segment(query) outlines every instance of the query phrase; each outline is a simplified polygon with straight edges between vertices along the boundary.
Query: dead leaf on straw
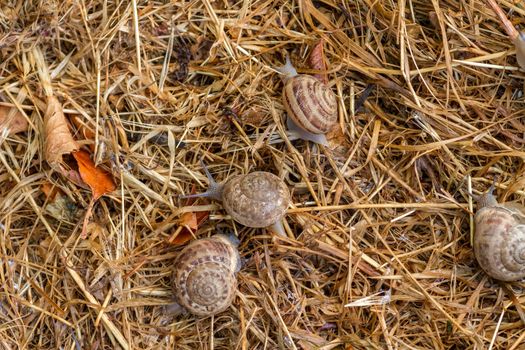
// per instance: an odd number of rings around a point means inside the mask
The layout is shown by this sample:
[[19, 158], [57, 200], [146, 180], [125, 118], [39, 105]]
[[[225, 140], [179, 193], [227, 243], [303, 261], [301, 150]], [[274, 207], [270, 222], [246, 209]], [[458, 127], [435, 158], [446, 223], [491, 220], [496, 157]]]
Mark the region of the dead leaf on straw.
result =
[[80, 175], [82, 179], [91, 189], [95, 200], [99, 199], [103, 195], [113, 191], [116, 187], [109, 173], [101, 168], [100, 167], [96, 167], [89, 154], [85, 150], [80, 150], [72, 154], [77, 161]]
[[[176, 246], [181, 245], [187, 242], [193, 238], [195, 234], [198, 229], [207, 219], [209, 215], [209, 211], [201, 211], [197, 212], [187, 212], [182, 214], [178, 224], [179, 224], [177, 228], [170, 238], [168, 239], [168, 243]], [[194, 198], [189, 198], [186, 202], [186, 206], [190, 206], [197, 200]]]
[[12, 135], [17, 133], [26, 131], [28, 128], [28, 123], [26, 119], [23, 114], [19, 112], [16, 108], [4, 106], [0, 106], [0, 131], [3, 132], [4, 128], [8, 129], [7, 135]]
[[[326, 59], [324, 55], [324, 40], [320, 39], [318, 43], [314, 47], [309, 57], [309, 63], [311, 68], [319, 71], [326, 72], [327, 68], [327, 64]], [[328, 77], [326, 73], [321, 73], [313, 75], [319, 80], [326, 84], [328, 83]]]
[[213, 41], [208, 39], [204, 36], [199, 36], [196, 41], [196, 43], [191, 46], [190, 51], [194, 60], [199, 61], [206, 59], [209, 55], [210, 50], [213, 44]]
[[197, 217], [196, 213], [192, 212], [187, 212], [189, 213], [185, 213], [182, 215], [180, 225], [183, 226], [190, 228], [191, 230], [195, 230], [198, 228]]
[[176, 246], [181, 245], [191, 240], [194, 236], [199, 226], [203, 224], [207, 219], [209, 215], [209, 211], [203, 211], [201, 212], [192, 212], [184, 213], [181, 217], [179, 225], [174, 234], [168, 239], [168, 243]]
[[64, 174], [65, 170], [62, 166], [63, 160], [63, 156], [79, 149], [77, 142], [73, 138], [68, 126], [61, 104], [55, 96], [48, 96], [47, 107], [44, 118], [45, 148], [45, 156], [48, 163], [55, 170]]
[[91, 189], [93, 196], [86, 211], [81, 236], [82, 238], [86, 238], [87, 234], [87, 225], [92, 212], [93, 207], [96, 201], [103, 195], [111, 192], [115, 190], [116, 186], [109, 173], [102, 169], [103, 168], [96, 167], [89, 154], [85, 150], [80, 150], [73, 153], [73, 157], [76, 159], [78, 166], [78, 170], [82, 179]]
[[41, 187], [42, 192], [46, 195], [46, 204], [44, 208], [45, 212], [52, 217], [60, 221], [77, 222], [83, 214], [83, 210], [78, 207], [61, 189], [46, 181]]
[[59, 188], [48, 182], [46, 182], [42, 184], [41, 189], [42, 191], [45, 195], [48, 202], [50, 202], [54, 201], [56, 197], [59, 192], [63, 192]]

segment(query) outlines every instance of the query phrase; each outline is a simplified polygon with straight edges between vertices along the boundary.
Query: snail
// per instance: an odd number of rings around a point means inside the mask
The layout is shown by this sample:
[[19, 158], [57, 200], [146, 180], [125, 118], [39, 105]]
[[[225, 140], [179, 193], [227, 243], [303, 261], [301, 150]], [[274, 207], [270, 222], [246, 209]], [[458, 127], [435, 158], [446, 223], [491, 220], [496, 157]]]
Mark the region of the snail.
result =
[[324, 145], [328, 144], [325, 134], [335, 128], [338, 122], [338, 107], [337, 98], [334, 92], [326, 85], [313, 76], [298, 73], [291, 63], [289, 56], [287, 56], [285, 65], [276, 69], [284, 75], [283, 101], [287, 116], [287, 125], [289, 130], [303, 140], [307, 140]]
[[512, 40], [515, 46], [516, 50], [516, 56], [517, 62], [521, 69], [521, 70], [525, 70], [525, 33], [523, 32], [519, 32], [517, 36], [514, 38]]
[[223, 207], [233, 220], [245, 226], [255, 228], [271, 227], [273, 231], [282, 236], [286, 236], [282, 220], [291, 200], [291, 195], [286, 185], [280, 178], [273, 174], [268, 172], [260, 171], [253, 172], [245, 175], [238, 175], [227, 180], [223, 185], [216, 182], [206, 166], [201, 163], [209, 182], [209, 186], [207, 191], [203, 193], [181, 196], [180, 198], [208, 197], [222, 202]]
[[494, 183], [487, 192], [477, 198], [477, 210], [475, 218], [474, 253], [478, 262], [481, 267], [489, 276], [502, 281], [514, 281], [519, 280], [525, 277], [525, 212], [523, 207], [516, 203], [498, 203], [493, 193], [494, 189]]
[[236, 273], [240, 270], [241, 264], [240, 256], [237, 248], [240, 241], [233, 235], [217, 234], [211, 237], [194, 240], [183, 249], [177, 256], [174, 262], [175, 269], [173, 275], [173, 291], [179, 305], [191, 313], [200, 316], [210, 316], [223, 311], [231, 305], [237, 289]]

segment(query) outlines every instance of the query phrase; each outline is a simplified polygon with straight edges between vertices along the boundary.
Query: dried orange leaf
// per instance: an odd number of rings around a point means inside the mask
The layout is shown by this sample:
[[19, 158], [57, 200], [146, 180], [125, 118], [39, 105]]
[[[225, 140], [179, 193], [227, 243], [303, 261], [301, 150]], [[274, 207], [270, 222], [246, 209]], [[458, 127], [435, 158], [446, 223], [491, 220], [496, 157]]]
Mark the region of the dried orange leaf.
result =
[[42, 192], [45, 194], [46, 198], [49, 202], [53, 202], [57, 194], [58, 193], [62, 193], [61, 189], [58, 187], [49, 182], [44, 182], [41, 187]]
[[28, 123], [26, 119], [23, 114], [19, 112], [16, 108], [4, 106], [0, 106], [0, 132], [3, 132], [4, 128], [8, 129], [7, 135], [12, 135], [21, 132], [26, 131], [28, 127]]
[[77, 142], [73, 138], [64, 115], [61, 103], [53, 96], [48, 96], [47, 107], [44, 118], [45, 146], [45, 156], [47, 161], [53, 169], [62, 172], [61, 164], [63, 155], [73, 152], [79, 149]]
[[176, 246], [182, 245], [189, 241], [193, 238], [192, 232], [182, 227], [179, 227], [177, 230], [167, 241], [170, 244]]
[[198, 228], [197, 219], [196, 213], [192, 212], [189, 212], [185, 213], [181, 216], [180, 225], [183, 226], [187, 227], [193, 230], [197, 229]]
[[103, 195], [113, 191], [116, 187], [109, 173], [101, 168], [95, 166], [94, 162], [91, 159], [89, 154], [83, 150], [79, 150], [79, 151], [72, 153], [77, 162], [80, 175], [82, 179], [91, 189], [93, 194], [93, 198], [95, 201]]
[[172, 236], [168, 239], [168, 243], [176, 246], [181, 245], [191, 240], [194, 236], [194, 234], [202, 223], [208, 219], [209, 213], [207, 210], [202, 212], [184, 213], [181, 218], [180, 225]]
[[93, 196], [86, 211], [83, 223], [83, 229], [82, 227], [81, 237], [85, 239], [87, 236], [87, 228], [95, 202], [103, 195], [113, 191], [116, 187], [109, 173], [98, 167], [96, 167], [89, 154], [85, 150], [80, 150], [73, 153], [73, 156], [77, 162], [80, 175], [82, 179], [91, 189]]
[[[311, 68], [319, 71], [326, 72], [327, 68], [326, 59], [324, 55], [324, 41], [322, 38], [314, 47], [310, 55], [309, 59], [309, 63]], [[321, 73], [313, 75], [318, 79], [324, 83], [328, 83], [328, 77], [326, 73]]]

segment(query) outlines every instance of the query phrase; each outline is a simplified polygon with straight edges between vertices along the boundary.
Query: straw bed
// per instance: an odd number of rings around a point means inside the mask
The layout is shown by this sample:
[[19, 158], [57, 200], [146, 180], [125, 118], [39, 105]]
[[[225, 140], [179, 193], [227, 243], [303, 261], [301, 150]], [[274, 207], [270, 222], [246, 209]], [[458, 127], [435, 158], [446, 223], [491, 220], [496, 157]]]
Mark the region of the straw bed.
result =
[[[15, 108], [9, 117], [27, 121], [27, 131], [14, 133], [0, 118], [0, 349], [524, 349], [523, 282], [501, 283], [490, 278], [478, 267], [471, 245], [473, 204], [468, 193], [485, 193], [495, 177], [497, 199], [523, 203], [524, 172], [523, 73], [518, 70], [514, 47], [493, 10], [482, 0], [460, 1], [250, 1], [12, 1], [0, 4], [0, 116]], [[195, 235], [202, 238], [218, 232], [234, 232], [239, 238], [243, 266], [238, 275], [239, 289], [231, 307], [217, 316], [201, 318], [176, 312], [171, 285], [174, 258], [183, 245], [176, 243], [187, 232], [183, 213], [194, 213], [200, 222]], [[218, 203], [204, 198], [191, 202], [177, 196], [205, 190], [208, 183], [199, 161], [204, 161], [218, 181], [259, 169], [281, 176], [292, 192], [293, 203], [286, 216], [287, 238], [235, 224]], [[287, 134], [282, 96], [282, 80], [275, 68], [284, 64], [287, 53], [300, 73], [328, 75], [328, 82], [340, 101], [340, 128], [329, 134], [327, 147], [296, 139]], [[83, 222], [92, 197], [89, 187], [81, 187], [46, 161], [44, 122], [49, 95], [58, 99], [78, 146], [92, 155], [95, 165], [111, 173], [117, 188], [96, 201], [82, 240]], [[525, 7], [518, 1], [498, 1], [513, 25], [524, 28]], [[309, 54], [322, 38], [327, 73], [309, 66]]]

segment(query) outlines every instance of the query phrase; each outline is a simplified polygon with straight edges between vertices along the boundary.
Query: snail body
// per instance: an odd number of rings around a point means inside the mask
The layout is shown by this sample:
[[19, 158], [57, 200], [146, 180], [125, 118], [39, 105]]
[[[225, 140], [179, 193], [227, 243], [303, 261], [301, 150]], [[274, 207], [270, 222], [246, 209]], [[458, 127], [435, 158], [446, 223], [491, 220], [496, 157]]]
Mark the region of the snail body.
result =
[[312, 76], [304, 74], [298, 74], [287, 56], [286, 64], [278, 69], [284, 76], [283, 101], [285, 109], [287, 113], [287, 124], [290, 131], [297, 134], [299, 138], [312, 141], [326, 146], [327, 142], [325, 134], [333, 129], [337, 126], [338, 118], [338, 107], [337, 98], [334, 92], [326, 85], [316, 78]]
[[241, 266], [240, 258], [237, 248], [238, 242], [235, 238], [220, 234], [207, 238], [197, 239], [186, 246], [177, 256], [174, 263], [175, 269], [173, 275], [173, 291], [178, 303], [185, 309], [191, 313], [200, 316], [210, 316], [223, 311], [231, 305], [237, 289], [237, 283], [236, 274]]
[[493, 187], [489, 191], [481, 196], [478, 200], [478, 209], [475, 216], [474, 253], [478, 262], [481, 267], [489, 276], [502, 281], [514, 281], [525, 278], [525, 215], [522, 207], [513, 203], [498, 203], [492, 193]]
[[291, 195], [286, 185], [280, 178], [273, 174], [268, 172], [258, 171], [243, 175], [238, 175], [229, 179], [223, 184], [217, 183], [212, 176], [206, 166], [202, 165], [205, 171], [209, 182], [209, 187], [207, 191], [203, 193], [183, 196], [180, 198], [209, 197], [221, 201], [226, 212], [237, 222], [248, 227], [259, 228], [271, 226], [279, 235], [285, 235], [282, 220], [291, 201]]

